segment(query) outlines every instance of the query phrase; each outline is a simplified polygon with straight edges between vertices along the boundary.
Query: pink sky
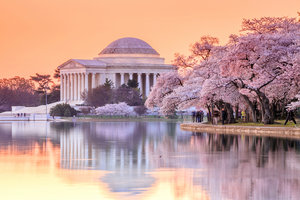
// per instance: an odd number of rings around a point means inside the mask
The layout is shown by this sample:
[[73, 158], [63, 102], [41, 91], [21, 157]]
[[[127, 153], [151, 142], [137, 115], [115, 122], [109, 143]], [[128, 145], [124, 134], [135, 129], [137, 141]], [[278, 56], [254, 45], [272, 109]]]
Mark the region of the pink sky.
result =
[[189, 46], [203, 35], [211, 35], [219, 38], [222, 43], [226, 42], [229, 35], [233, 33], [238, 33], [242, 19], [266, 16], [282, 16], [297, 17], [297, 11], [300, 11], [300, 5], [299, 0], [214, 0], [207, 1], [201, 0], [187, 0], [183, 1], [169, 0], [150, 0], [62, 0], [0, 0], [0, 45], [0, 65], [1, 71], [0, 78], [18, 76], [28, 77], [34, 73], [53, 74], [55, 68], [70, 58], [90, 59], [94, 57], [112, 41], [122, 37], [136, 37], [146, 41], [164, 57], [168, 63], [172, 60], [175, 52], [188, 54]]

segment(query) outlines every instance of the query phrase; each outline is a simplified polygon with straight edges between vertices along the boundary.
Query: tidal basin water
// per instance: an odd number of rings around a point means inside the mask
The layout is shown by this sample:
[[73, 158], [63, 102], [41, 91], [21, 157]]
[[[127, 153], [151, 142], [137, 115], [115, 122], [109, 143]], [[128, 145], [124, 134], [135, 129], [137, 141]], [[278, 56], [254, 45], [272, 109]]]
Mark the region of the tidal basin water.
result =
[[68, 123], [40, 122], [0, 122], [0, 198], [4, 200], [67, 199], [77, 200], [88, 199], [164, 199], [209, 199], [216, 200], [223, 199], [252, 200], [267, 199], [273, 200], [280, 199], [300, 199], [300, 140], [259, 137], [255, 137], [186, 132], [181, 130], [178, 123], [156, 122], [88, 122]]

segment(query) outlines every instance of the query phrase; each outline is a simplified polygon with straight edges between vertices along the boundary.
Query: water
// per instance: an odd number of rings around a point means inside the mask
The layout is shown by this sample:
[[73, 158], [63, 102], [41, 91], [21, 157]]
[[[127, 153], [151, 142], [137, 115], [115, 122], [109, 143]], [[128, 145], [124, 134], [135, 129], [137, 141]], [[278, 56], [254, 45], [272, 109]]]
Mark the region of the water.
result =
[[13, 122], [1, 122], [0, 130], [0, 198], [9, 200], [20, 199], [73, 199], [166, 199], [236, 199], [240, 200], [249, 199], [257, 200], [262, 199], [300, 199], [300, 140], [295, 140], [261, 137], [235, 136], [188, 132], [180, 130], [179, 124], [163, 122], [101, 122], [79, 123]]

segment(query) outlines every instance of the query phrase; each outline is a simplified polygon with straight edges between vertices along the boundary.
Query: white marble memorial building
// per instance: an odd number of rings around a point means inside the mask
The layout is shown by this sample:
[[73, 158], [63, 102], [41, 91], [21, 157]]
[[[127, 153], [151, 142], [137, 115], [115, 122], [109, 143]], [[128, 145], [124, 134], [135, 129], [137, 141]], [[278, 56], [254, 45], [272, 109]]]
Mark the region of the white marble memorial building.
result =
[[106, 79], [112, 80], [114, 87], [118, 87], [125, 83], [126, 84], [129, 79], [135, 79], [139, 84], [139, 88], [144, 97], [148, 97], [151, 87], [155, 84], [157, 76], [162, 73], [172, 71], [174, 66], [164, 63], [164, 58], [160, 57], [159, 53], [148, 44], [146, 42], [136, 38], [128, 38], [119, 39], [111, 43], [98, 54], [98, 56], [91, 60], [75, 59], [71, 59], [59, 66], [61, 78], [61, 101], [68, 102], [82, 102], [81, 97], [82, 92], [90, 90], [104, 83]]

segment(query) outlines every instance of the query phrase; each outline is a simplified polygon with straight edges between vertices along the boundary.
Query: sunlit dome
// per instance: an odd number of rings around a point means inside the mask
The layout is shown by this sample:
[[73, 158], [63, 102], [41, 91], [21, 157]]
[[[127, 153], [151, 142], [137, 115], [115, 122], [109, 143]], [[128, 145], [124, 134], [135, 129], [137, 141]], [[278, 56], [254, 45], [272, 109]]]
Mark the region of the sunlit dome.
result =
[[158, 55], [160, 54], [147, 43], [144, 41], [137, 38], [127, 37], [126, 38], [122, 38], [114, 41], [101, 51], [99, 55], [108, 54], [145, 54]]

